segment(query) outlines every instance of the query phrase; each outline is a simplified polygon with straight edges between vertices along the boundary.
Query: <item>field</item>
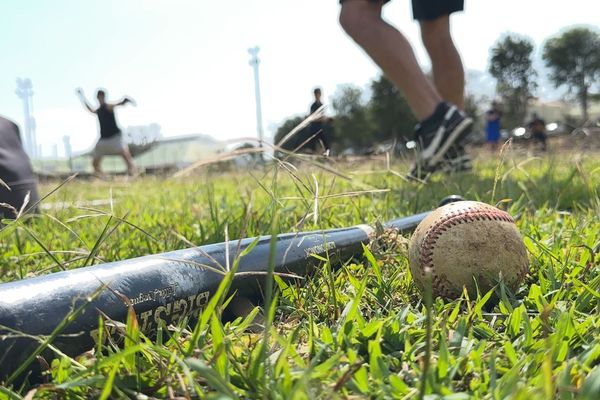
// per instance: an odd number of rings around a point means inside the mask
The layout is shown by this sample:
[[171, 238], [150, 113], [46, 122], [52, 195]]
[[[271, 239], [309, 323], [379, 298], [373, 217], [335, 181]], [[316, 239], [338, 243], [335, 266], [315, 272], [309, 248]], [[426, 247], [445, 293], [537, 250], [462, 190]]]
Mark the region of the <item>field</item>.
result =
[[225, 323], [221, 321], [222, 305], [212, 303], [204, 311], [209, 316], [193, 326], [174, 327], [152, 342], [141, 333], [134, 318], [129, 318], [124, 348], [107, 341], [84, 355], [52, 361], [46, 384], [35, 387], [13, 381], [0, 384], [0, 399], [41, 398], [238, 398], [293, 399], [315, 398], [540, 399], [600, 399], [600, 255], [600, 158], [597, 154], [553, 153], [539, 157], [515, 154], [510, 148], [500, 157], [484, 153], [476, 159], [474, 173], [436, 177], [426, 185], [401, 179], [408, 166], [400, 160], [387, 165], [383, 160], [351, 163], [331, 162], [324, 168], [309, 162], [296, 163], [297, 170], [282, 163], [223, 175], [199, 171], [191, 177], [175, 179], [142, 178], [134, 180], [88, 181], [50, 182], [41, 187], [47, 208], [42, 216], [21, 218], [0, 230], [0, 281], [5, 282], [93, 264], [247, 236], [348, 226], [361, 223], [373, 223], [432, 209], [443, 196], [457, 193], [471, 199], [499, 205], [515, 216], [529, 254], [532, 271], [516, 293], [502, 292], [497, 302], [490, 293], [445, 303], [435, 298], [429, 308], [411, 280], [404, 239], [337, 266], [323, 263], [321, 271], [298, 287], [279, 283], [264, 329], [257, 329], [254, 317], [263, 310], [256, 308], [248, 317]]

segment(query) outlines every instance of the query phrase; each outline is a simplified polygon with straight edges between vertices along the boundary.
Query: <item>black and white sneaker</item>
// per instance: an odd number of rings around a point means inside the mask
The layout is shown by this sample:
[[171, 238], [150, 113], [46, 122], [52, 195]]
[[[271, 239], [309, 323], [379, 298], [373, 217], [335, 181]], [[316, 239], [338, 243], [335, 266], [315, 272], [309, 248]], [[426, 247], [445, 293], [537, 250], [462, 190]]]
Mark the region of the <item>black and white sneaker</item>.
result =
[[409, 178], [415, 178], [421, 180], [425, 180], [442, 165], [444, 157], [454, 144], [460, 142], [469, 132], [473, 122], [472, 119], [463, 114], [456, 106], [443, 102], [438, 105], [432, 116], [415, 127], [415, 141], [417, 145], [417, 149], [416, 160], [409, 174]]

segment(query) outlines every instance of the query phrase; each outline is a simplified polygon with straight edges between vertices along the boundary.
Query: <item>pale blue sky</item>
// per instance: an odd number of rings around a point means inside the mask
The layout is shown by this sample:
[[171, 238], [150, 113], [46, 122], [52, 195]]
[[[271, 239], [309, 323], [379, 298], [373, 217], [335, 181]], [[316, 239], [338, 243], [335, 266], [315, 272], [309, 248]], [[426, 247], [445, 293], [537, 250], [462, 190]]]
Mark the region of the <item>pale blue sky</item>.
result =
[[[34, 87], [34, 106], [38, 138], [46, 155], [51, 154], [52, 143], [58, 143], [62, 154], [62, 135], [71, 135], [74, 150], [83, 150], [92, 146], [98, 136], [95, 118], [82, 109], [73, 91], [80, 85], [91, 99], [98, 86], [107, 87], [110, 100], [128, 93], [138, 101], [138, 108], [125, 107], [117, 112], [121, 126], [159, 123], [167, 136], [204, 132], [219, 139], [256, 135], [253, 78], [247, 47], [261, 46], [261, 75], [264, 125], [267, 135], [287, 116], [306, 112], [310, 103], [312, 87], [323, 86], [326, 98], [332, 95], [339, 84], [352, 83], [364, 87], [379, 71], [346, 36], [337, 23], [338, 0], [78, 0], [0, 0], [0, 113], [22, 124], [21, 102], [14, 93], [16, 77], [31, 77]], [[590, 7], [590, 0], [501, 0], [466, 0], [466, 12], [453, 16], [453, 32], [468, 69], [486, 70], [489, 48], [501, 34], [509, 31], [529, 35], [538, 45], [562, 28], [574, 24], [598, 25], [598, 12]], [[403, 31], [412, 42], [423, 65], [429, 64], [419, 40], [418, 26], [412, 21], [409, 0], [395, 0], [385, 7], [386, 17]]]

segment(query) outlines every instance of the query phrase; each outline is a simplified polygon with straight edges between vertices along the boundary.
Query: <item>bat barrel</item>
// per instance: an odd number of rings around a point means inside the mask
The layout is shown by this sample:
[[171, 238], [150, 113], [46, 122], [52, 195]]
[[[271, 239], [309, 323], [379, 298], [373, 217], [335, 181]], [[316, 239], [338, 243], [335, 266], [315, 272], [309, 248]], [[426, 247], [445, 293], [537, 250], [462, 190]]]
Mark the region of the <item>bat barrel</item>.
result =
[[[264, 281], [270, 249], [270, 235], [257, 238], [209, 245], [82, 268], [8, 283], [0, 284], [0, 380], [9, 374], [37, 348], [39, 342], [21, 335], [47, 336], [75, 309], [82, 306], [83, 310], [56, 338], [53, 345], [68, 355], [78, 355], [93, 347], [95, 331], [98, 326], [98, 310], [114, 321], [125, 322], [128, 310], [125, 298], [133, 305], [142, 331], [151, 337], [159, 325], [177, 324], [184, 316], [194, 321], [220, 284], [227, 265], [232, 265], [239, 248], [240, 252], [253, 244], [251, 251], [239, 259], [238, 275], [234, 278], [231, 290], [242, 296], [255, 297]], [[358, 226], [349, 228], [281, 235], [277, 237], [275, 272], [305, 276], [320, 263], [314, 256], [329, 257], [332, 263], [338, 263], [362, 252], [362, 243], [368, 243], [370, 226]], [[53, 358], [48, 351], [44, 356]]]
[[416, 227], [430, 212], [425, 212], [406, 217], [392, 220], [387, 222], [383, 224], [384, 228], [390, 228], [398, 230], [401, 233], [408, 233], [414, 230]]

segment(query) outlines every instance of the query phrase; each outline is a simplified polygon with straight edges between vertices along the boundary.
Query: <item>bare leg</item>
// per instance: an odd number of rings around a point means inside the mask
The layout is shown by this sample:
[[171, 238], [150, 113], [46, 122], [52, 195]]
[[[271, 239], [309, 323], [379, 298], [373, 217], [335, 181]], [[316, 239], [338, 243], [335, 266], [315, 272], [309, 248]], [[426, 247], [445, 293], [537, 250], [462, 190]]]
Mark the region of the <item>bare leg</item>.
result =
[[340, 16], [340, 22], [345, 31], [357, 42], [378, 65], [384, 73], [405, 96], [411, 108], [418, 119], [423, 120], [432, 115], [437, 105], [441, 102], [442, 98], [433, 85], [427, 78], [418, 64], [411, 46], [405, 37], [396, 29], [383, 20], [381, 16], [382, 4], [361, 0], [346, 0], [342, 5]]
[[465, 82], [463, 65], [459, 54], [454, 44], [450, 31], [450, 17], [446, 15], [430, 21], [420, 21], [421, 32], [423, 43], [431, 59], [435, 86], [442, 97], [446, 100], [454, 104], [463, 111], [464, 109], [464, 88]]
[[94, 172], [95, 175], [100, 177], [104, 175], [103, 171], [101, 169], [101, 163], [102, 157], [100, 156], [94, 156], [92, 161]]
[[125, 147], [122, 152], [121, 154], [123, 158], [127, 165], [128, 174], [130, 175], [134, 175], [136, 171], [133, 161], [133, 159], [127, 147]]

